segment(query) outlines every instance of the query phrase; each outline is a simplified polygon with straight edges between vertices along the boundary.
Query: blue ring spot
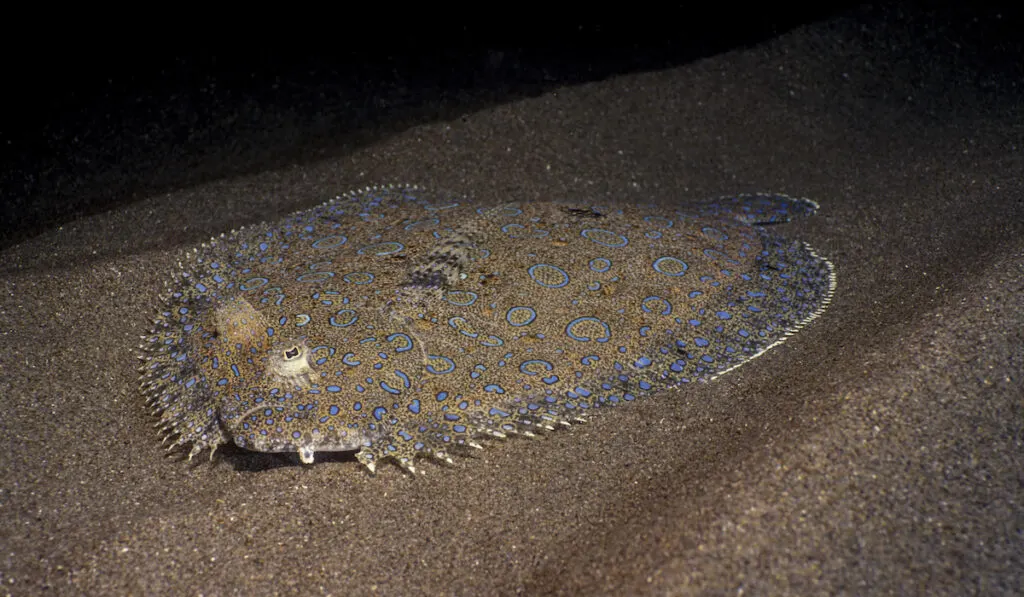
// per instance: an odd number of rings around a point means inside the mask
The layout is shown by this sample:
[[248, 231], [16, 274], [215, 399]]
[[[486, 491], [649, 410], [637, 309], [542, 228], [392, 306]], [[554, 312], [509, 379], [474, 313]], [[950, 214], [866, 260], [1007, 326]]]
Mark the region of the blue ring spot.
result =
[[264, 277], [254, 277], [246, 280], [240, 284], [239, 288], [244, 291], [252, 290], [260, 288], [264, 286], [269, 283], [269, 279]]
[[513, 238], [517, 238], [512, 231], [519, 232], [526, 229], [524, 225], [518, 224], [512, 224], [507, 224], [501, 227], [501, 231], [506, 234]]
[[396, 339], [400, 338], [404, 340], [401, 346], [395, 348], [395, 353], [401, 353], [410, 350], [413, 346], [413, 341], [410, 336], [404, 333], [394, 333], [386, 337], [387, 342], [392, 342]]
[[444, 362], [445, 367], [439, 369], [434, 366], [434, 363], [427, 364], [425, 368], [430, 373], [439, 375], [448, 374], [455, 370], [456, 366], [453, 360], [447, 357], [436, 355], [428, 355], [428, 360], [433, 361], [439, 360]]
[[329, 321], [332, 326], [339, 327], [348, 327], [355, 323], [358, 319], [358, 315], [354, 310], [348, 309], [342, 309], [337, 311], [335, 315], [330, 317]]
[[342, 245], [347, 242], [347, 238], [342, 235], [333, 235], [318, 239], [312, 243], [312, 247], [316, 249], [332, 249]]
[[589, 261], [589, 266], [591, 270], [600, 273], [606, 272], [612, 267], [612, 263], [609, 259], [603, 258], [595, 258]]
[[354, 284], [362, 285], [371, 283], [375, 278], [374, 274], [367, 272], [352, 272], [342, 276], [343, 281]]
[[553, 365], [547, 361], [538, 359], [526, 360], [520, 364], [519, 369], [523, 374], [534, 376], [553, 370]]
[[582, 230], [581, 235], [591, 241], [603, 246], [611, 248], [619, 248], [628, 245], [628, 239], [620, 234], [604, 229], [593, 228]]
[[728, 235], [710, 226], [701, 228], [702, 233], [709, 238], [716, 241], [721, 242], [728, 240]]
[[489, 335], [486, 339], [480, 340], [480, 344], [487, 347], [495, 347], [504, 345], [504, 341], [500, 338], [493, 335]]
[[323, 282], [329, 279], [335, 275], [334, 272], [319, 271], [300, 275], [296, 278], [298, 282], [310, 283]]
[[440, 211], [452, 209], [457, 207], [461, 204], [453, 201], [445, 204], [427, 204], [423, 206], [425, 210], [434, 211]]
[[674, 257], [661, 257], [654, 261], [653, 268], [658, 272], [670, 276], [682, 276], [688, 268], [688, 265], [683, 261]]
[[444, 299], [451, 304], [458, 306], [470, 306], [477, 300], [478, 296], [476, 293], [469, 291], [450, 291], [445, 294]]
[[645, 216], [644, 221], [648, 223], [665, 228], [669, 228], [673, 226], [673, 220], [659, 216]]
[[569, 282], [569, 275], [559, 267], [543, 263], [533, 265], [528, 269], [528, 273], [535, 282], [546, 288], [560, 288], [566, 286]]
[[534, 321], [537, 315], [535, 310], [531, 307], [525, 306], [514, 306], [507, 311], [506, 316], [506, 321], [511, 325], [515, 327], [519, 327], [528, 325]]
[[384, 256], [398, 253], [404, 250], [405, 246], [401, 243], [394, 241], [386, 241], [388, 242], [377, 243], [365, 246], [359, 249], [357, 253], [361, 255], [371, 254], [377, 256]]
[[479, 334], [467, 329], [469, 324], [465, 318], [457, 316], [449, 319], [448, 322], [449, 326], [466, 336], [472, 338], [477, 338]]
[[672, 305], [664, 298], [656, 296], [649, 296], [642, 300], [641, 306], [643, 311], [649, 313], [655, 313], [661, 315], [669, 315], [672, 311]]
[[412, 231], [418, 229], [429, 228], [438, 225], [441, 221], [437, 218], [431, 218], [429, 219], [421, 220], [412, 222], [405, 226], [405, 231]]
[[[574, 340], [584, 342], [594, 340], [598, 342], [606, 342], [610, 339], [611, 331], [608, 324], [595, 317], [589, 316], [577, 318], [570, 322], [566, 327], [565, 333]], [[584, 326], [591, 327], [596, 323], [600, 328], [600, 335], [586, 335], [589, 334], [594, 334], [595, 329], [574, 331], [574, 328], [580, 328]]]

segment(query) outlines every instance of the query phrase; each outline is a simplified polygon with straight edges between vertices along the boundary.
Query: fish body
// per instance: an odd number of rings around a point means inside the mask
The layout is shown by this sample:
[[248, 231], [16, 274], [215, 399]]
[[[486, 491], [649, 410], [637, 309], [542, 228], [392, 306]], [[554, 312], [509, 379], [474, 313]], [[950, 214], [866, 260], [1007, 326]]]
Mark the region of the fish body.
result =
[[141, 385], [171, 446], [188, 447], [190, 457], [228, 442], [252, 451], [297, 453], [303, 463], [313, 463], [315, 452], [353, 450], [370, 471], [389, 459], [412, 471], [421, 456], [448, 460], [453, 446], [480, 447], [480, 438], [527, 434], [582, 420], [594, 409], [626, 403], [658, 390], [712, 379], [766, 351], [822, 313], [835, 290], [834, 267], [806, 244], [780, 236], [775, 225], [817, 211], [815, 202], [778, 195], [741, 195], [708, 202], [661, 206], [532, 201], [485, 206], [411, 185], [364, 188], [279, 221], [246, 228], [215, 239], [192, 252], [170, 285], [142, 349]]

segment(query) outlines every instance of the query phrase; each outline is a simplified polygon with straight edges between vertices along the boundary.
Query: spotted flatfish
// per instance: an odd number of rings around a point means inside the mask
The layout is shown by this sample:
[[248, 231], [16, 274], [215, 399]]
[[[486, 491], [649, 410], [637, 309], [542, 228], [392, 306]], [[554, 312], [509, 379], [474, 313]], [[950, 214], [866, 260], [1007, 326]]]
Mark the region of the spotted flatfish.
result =
[[709, 202], [660, 205], [527, 201], [486, 206], [414, 186], [386, 186], [361, 189], [281, 220], [232, 232], [191, 251], [172, 280], [142, 347], [141, 384], [170, 448], [187, 449], [189, 457], [228, 442], [251, 451], [297, 453], [303, 463], [313, 463], [315, 452], [358, 450], [357, 459], [371, 470], [389, 460], [413, 472], [421, 455], [447, 461], [458, 446], [480, 447], [482, 438], [534, 433], [585, 419], [592, 410], [628, 402], [661, 389], [710, 380], [765, 352], [823, 312], [835, 289], [834, 267], [806, 244], [779, 236], [776, 225], [817, 211], [814, 201], [767, 194], [731, 196]]

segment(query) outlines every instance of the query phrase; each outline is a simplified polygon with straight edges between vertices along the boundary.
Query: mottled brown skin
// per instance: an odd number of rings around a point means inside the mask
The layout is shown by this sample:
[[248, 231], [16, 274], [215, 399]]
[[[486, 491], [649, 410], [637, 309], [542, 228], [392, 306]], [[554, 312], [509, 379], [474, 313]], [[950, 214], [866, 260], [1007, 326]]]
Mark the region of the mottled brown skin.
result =
[[312, 462], [316, 451], [359, 450], [358, 458], [371, 469], [389, 458], [412, 471], [417, 455], [446, 459], [451, 445], [479, 446], [476, 438], [524, 433], [581, 419], [592, 408], [625, 402], [658, 389], [712, 378], [764, 352], [822, 312], [836, 285], [831, 265], [803, 243], [788, 241], [761, 226], [814, 212], [816, 204], [781, 196], [744, 196], [677, 208], [538, 202], [483, 208], [409, 186], [367, 189], [277, 223], [235, 233], [198, 251], [168, 297], [145, 347], [142, 383], [175, 445], [191, 445], [190, 456], [228, 441], [250, 450], [297, 452], [303, 462]]

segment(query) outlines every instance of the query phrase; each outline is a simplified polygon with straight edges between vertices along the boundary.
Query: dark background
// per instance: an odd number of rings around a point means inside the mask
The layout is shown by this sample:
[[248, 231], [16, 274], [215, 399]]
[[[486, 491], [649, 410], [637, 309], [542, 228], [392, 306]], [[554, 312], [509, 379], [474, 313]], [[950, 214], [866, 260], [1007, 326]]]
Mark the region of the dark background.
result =
[[[112, 29], [102, 22], [91, 28], [39, 31], [34, 48], [9, 39], [0, 131], [0, 248], [49, 228], [156, 192], [182, 188], [215, 179], [341, 155], [419, 123], [442, 120], [565, 86], [631, 72], [668, 68], [734, 48], [755, 44], [799, 26], [840, 12], [853, 3], [826, 3], [804, 8], [771, 5], [661, 8], [639, 15], [574, 22], [517, 16], [512, 22], [464, 18], [460, 23], [441, 15], [391, 20], [382, 12], [342, 28], [305, 35], [284, 23], [276, 34], [229, 28], [196, 31], [193, 22], [182, 28]], [[1006, 29], [961, 30], [966, 51], [979, 53], [978, 59], [1005, 59], [1012, 32], [1008, 18]], [[939, 23], [953, 24], [962, 20], [961, 12], [952, 8], [922, 9], [918, 22], [923, 36]]]

